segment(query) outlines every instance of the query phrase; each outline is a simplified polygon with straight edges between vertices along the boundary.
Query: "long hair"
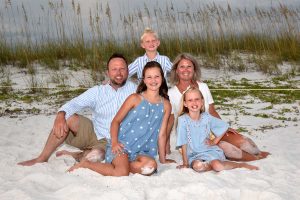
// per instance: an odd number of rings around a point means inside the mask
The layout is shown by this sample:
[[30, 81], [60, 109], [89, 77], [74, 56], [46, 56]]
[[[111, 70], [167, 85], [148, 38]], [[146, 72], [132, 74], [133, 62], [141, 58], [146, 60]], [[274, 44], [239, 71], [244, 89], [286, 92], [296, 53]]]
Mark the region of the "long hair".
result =
[[178, 116], [180, 116], [186, 113], [190, 113], [189, 112], [188, 108], [184, 106], [184, 102], [186, 99], [186, 94], [192, 91], [197, 91], [199, 93], [202, 100], [203, 104], [200, 110], [200, 113], [203, 113], [205, 110], [204, 104], [205, 106], [205, 104], [203, 96], [201, 92], [197, 87], [191, 86], [192, 87], [188, 87], [183, 93], [180, 104], [180, 108], [179, 111]]
[[179, 81], [178, 75], [177, 75], [176, 71], [178, 67], [179, 62], [184, 59], [191, 61], [193, 64], [194, 70], [194, 74], [192, 80], [193, 83], [195, 83], [198, 81], [200, 81], [201, 76], [201, 72], [200, 67], [196, 59], [191, 55], [187, 53], [181, 53], [174, 59], [172, 68], [170, 74], [170, 81], [171, 85], [176, 85]]
[[138, 86], [137, 89], [136, 93], [143, 93], [141, 92], [146, 91], [147, 87], [145, 83], [144, 84], [145, 73], [147, 69], [154, 68], [156, 67], [157, 68], [161, 71], [160, 72], [162, 79], [162, 83], [159, 89], [159, 95], [169, 100], [168, 91], [167, 82], [166, 84], [166, 79], [164, 78], [164, 74], [161, 66], [158, 62], [154, 61], [149, 61], [144, 67], [142, 74], [142, 80]]

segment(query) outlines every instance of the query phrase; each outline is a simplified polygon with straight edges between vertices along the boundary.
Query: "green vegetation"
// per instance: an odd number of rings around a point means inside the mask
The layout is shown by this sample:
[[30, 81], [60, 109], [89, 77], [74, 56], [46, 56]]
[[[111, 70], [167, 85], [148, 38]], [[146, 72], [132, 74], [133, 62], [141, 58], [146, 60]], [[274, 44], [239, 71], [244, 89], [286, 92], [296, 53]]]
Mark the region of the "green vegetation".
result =
[[[101, 71], [104, 63], [113, 51], [122, 52], [131, 60], [144, 53], [139, 44], [139, 38], [143, 30], [150, 20], [151, 27], [156, 28], [161, 38], [160, 52], [173, 58], [180, 52], [188, 52], [201, 56], [204, 66], [218, 67], [224, 66], [224, 58], [231, 58], [232, 62], [225, 63], [232, 70], [246, 70], [247, 63], [239, 56], [239, 52], [245, 52], [248, 61], [255, 64], [256, 68], [268, 73], [277, 73], [277, 65], [283, 61], [293, 61], [298, 63], [300, 59], [299, 18], [300, 8], [288, 8], [284, 5], [264, 9], [256, 7], [254, 11], [234, 9], [228, 4], [226, 8], [212, 4], [197, 8], [194, 12], [190, 11], [188, 4], [179, 14], [170, 2], [163, 11], [160, 7], [149, 8], [145, 5], [143, 9], [138, 9], [127, 15], [121, 13], [117, 21], [113, 18], [109, 4], [103, 5], [100, 1], [95, 8], [90, 10], [89, 17], [85, 18], [81, 11], [81, 6], [73, 1], [69, 2], [60, 1], [56, 2], [49, 1], [47, 6], [40, 6], [40, 12], [44, 14], [37, 19], [33, 19], [30, 15], [30, 9], [23, 4], [17, 10], [10, 1], [6, 1], [0, 12], [0, 26], [5, 27], [3, 15], [9, 16], [9, 23], [15, 27], [19, 27], [18, 31], [5, 32], [6, 29], [0, 28], [0, 64], [11, 64], [29, 68], [34, 61], [47, 66], [52, 69], [58, 69], [61, 65], [76, 69], [80, 67], [90, 68], [94, 71]], [[115, 31], [116, 24], [120, 24], [117, 29], [121, 31]], [[22, 16], [21, 20], [15, 16]], [[13, 37], [16, 33], [19, 37]], [[59, 62], [65, 60], [69, 62]]]

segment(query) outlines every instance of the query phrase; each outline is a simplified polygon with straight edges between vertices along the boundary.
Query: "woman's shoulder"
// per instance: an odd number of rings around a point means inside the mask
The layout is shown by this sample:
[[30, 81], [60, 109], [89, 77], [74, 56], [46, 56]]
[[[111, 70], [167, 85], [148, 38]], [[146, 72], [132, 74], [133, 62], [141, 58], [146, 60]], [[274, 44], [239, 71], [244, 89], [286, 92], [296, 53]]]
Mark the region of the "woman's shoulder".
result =
[[207, 87], [208, 89], [208, 85], [205, 83], [201, 81], [197, 81], [199, 88], [202, 87]]

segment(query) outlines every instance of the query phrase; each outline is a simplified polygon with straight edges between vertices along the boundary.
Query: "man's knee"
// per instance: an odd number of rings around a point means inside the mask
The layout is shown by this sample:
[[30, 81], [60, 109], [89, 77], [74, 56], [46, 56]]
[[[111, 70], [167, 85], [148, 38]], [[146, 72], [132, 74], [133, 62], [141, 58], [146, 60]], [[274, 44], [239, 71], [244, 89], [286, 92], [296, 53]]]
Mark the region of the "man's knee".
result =
[[71, 116], [67, 119], [67, 125], [70, 130], [75, 133], [79, 132], [78, 131], [79, 125], [79, 116], [76, 114], [75, 114]]

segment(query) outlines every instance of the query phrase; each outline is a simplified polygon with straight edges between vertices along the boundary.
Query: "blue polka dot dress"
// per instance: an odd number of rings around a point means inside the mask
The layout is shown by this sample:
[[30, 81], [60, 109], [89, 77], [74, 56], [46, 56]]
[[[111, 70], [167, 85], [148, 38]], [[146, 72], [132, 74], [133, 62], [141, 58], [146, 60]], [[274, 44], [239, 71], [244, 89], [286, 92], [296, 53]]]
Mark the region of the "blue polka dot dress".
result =
[[[118, 137], [118, 141], [124, 145], [124, 153], [128, 154], [129, 160], [132, 161], [136, 159], [137, 155], [145, 155], [149, 156], [153, 158], [157, 155], [157, 149], [158, 145], [157, 142], [160, 129], [164, 113], [163, 97], [161, 103], [151, 103], [147, 101], [143, 96], [140, 104], [135, 108], [130, 111], [120, 125]], [[114, 155], [111, 151], [111, 142], [109, 142], [107, 146], [106, 153], [106, 162], [111, 164], [112, 160], [118, 155]]]

